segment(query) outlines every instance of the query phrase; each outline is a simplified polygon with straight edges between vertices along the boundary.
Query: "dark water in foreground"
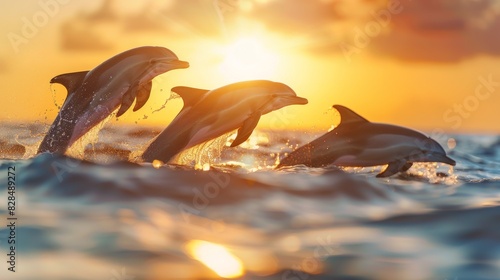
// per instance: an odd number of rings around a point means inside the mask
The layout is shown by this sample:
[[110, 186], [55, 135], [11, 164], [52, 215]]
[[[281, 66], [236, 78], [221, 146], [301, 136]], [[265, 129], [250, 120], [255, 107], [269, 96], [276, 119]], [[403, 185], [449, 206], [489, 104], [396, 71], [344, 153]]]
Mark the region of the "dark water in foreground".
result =
[[[101, 132], [98, 143], [88, 147], [83, 160], [45, 154], [33, 156], [46, 128], [41, 126], [18, 126], [3, 124], [0, 138], [0, 167], [0, 213], [3, 226], [0, 230], [2, 259], [0, 279], [101, 279], [105, 280], [144, 279], [219, 279], [218, 275], [254, 279], [304, 280], [309, 279], [449, 279], [500, 279], [500, 136], [455, 135], [456, 146], [448, 154], [458, 162], [456, 168], [434, 164], [418, 164], [405, 174], [385, 179], [374, 178], [380, 168], [351, 169], [294, 167], [277, 171], [272, 169], [278, 155], [290, 151], [292, 146], [305, 143], [317, 135], [298, 132], [258, 132], [242, 147], [222, 150], [221, 154], [210, 150], [212, 166], [196, 150], [177, 161], [187, 165], [171, 165], [157, 168], [124, 161], [155, 135], [150, 130], [138, 127], [108, 128]], [[16, 183], [16, 273], [8, 272], [8, 235], [7, 187], [9, 167], [15, 167]], [[195, 161], [201, 161], [196, 169], [192, 167]]]

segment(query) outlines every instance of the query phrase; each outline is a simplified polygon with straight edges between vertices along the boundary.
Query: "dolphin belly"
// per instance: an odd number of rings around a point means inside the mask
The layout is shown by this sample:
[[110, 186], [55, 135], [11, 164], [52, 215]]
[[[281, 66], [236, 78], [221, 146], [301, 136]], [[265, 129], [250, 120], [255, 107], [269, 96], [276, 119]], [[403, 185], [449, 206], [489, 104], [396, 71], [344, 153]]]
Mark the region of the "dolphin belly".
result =
[[174, 119], [172, 123], [154, 139], [144, 152], [141, 159], [148, 162], [155, 160], [160, 160], [167, 163], [170, 159], [183, 150], [188, 149], [212, 139], [216, 138], [237, 129], [241, 124], [244, 119], [244, 115], [238, 110], [233, 110], [239, 113], [240, 117], [222, 118], [218, 116], [223, 112], [216, 112], [217, 115], [207, 116], [202, 117], [197, 121], [196, 116], [200, 113], [192, 110], [188, 114], [184, 114], [183, 117]]
[[240, 124], [246, 119], [241, 117], [235, 118], [229, 118], [229, 120], [223, 119], [215, 123], [204, 126], [193, 134], [189, 142], [187, 143], [186, 148], [190, 148], [202, 143], [230, 132], [235, 130], [242, 125]]

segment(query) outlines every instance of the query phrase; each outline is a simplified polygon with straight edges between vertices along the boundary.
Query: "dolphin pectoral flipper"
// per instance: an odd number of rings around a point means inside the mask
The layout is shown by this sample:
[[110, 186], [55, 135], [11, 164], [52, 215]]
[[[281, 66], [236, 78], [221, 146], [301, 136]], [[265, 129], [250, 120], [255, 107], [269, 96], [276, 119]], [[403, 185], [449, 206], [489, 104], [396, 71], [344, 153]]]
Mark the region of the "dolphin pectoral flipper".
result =
[[136, 92], [138, 88], [138, 85], [134, 85], [134, 86], [128, 88], [128, 89], [125, 93], [122, 98], [121, 105], [116, 115], [118, 117], [119, 117], [125, 113], [131, 106], [136, 96]]
[[135, 98], [136, 102], [133, 110], [134, 112], [138, 110], [143, 107], [149, 98], [151, 92], [152, 84], [152, 80], [147, 83], [142, 85], [137, 84], [129, 88], [123, 96], [122, 101], [120, 108], [117, 113], [117, 117], [119, 117], [125, 113], [131, 106]]
[[378, 178], [382, 178], [389, 177], [399, 172], [408, 170], [411, 166], [411, 162], [409, 165], [407, 161], [401, 160], [396, 161], [390, 162], [385, 170], [377, 175], [376, 177]]
[[413, 164], [412, 162], [406, 162], [406, 163], [400, 170], [400, 172], [405, 172], [411, 168]]
[[133, 109], [134, 112], [142, 108], [150, 97], [152, 86], [152, 81], [149, 81], [149, 82], [145, 84], [140, 86], [137, 90], [136, 99], [136, 103]]
[[243, 124], [238, 130], [236, 139], [232, 142], [231, 147], [234, 147], [239, 145], [246, 141], [250, 136], [260, 120], [261, 114], [256, 112], [251, 115], [248, 119], [243, 122]]
[[178, 86], [173, 88], [172, 87], [171, 91], [177, 94], [182, 98], [184, 103], [184, 107], [189, 107], [197, 103], [205, 93], [209, 92], [209, 90], [203, 89], [194, 88], [182, 86]]

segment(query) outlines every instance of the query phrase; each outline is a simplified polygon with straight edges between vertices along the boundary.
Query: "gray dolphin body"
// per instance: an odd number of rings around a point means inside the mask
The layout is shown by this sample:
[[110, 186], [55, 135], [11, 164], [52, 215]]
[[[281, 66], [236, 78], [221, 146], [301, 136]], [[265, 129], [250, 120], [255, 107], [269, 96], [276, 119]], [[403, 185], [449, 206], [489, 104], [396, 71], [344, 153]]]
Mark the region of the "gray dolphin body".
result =
[[68, 148], [92, 128], [109, 116], [113, 111], [120, 107], [117, 116], [123, 114], [132, 104], [135, 98], [136, 100], [134, 111], [140, 109], [149, 98], [152, 84], [152, 79], [157, 76], [173, 69], [188, 68], [190, 64], [179, 60], [173, 52], [163, 47], [144, 46], [125, 51], [111, 58], [89, 71], [62, 74], [51, 79], [50, 83], [59, 83], [66, 87], [68, 94], [59, 113], [39, 147], [38, 152], [65, 153]]
[[321, 167], [329, 165], [360, 167], [383, 165], [388, 164], [387, 168], [376, 177], [387, 177], [397, 173], [406, 171], [412, 166], [413, 162], [441, 162], [455, 166], [455, 161], [448, 157], [442, 147], [434, 140], [419, 132], [403, 127], [378, 123], [372, 123], [349, 109], [340, 105], [332, 106], [338, 110], [341, 116], [341, 123], [333, 130], [294, 151], [282, 160], [276, 168], [301, 164], [312, 167]]
[[184, 107], [168, 127], [155, 138], [143, 153], [142, 160], [149, 162], [156, 160], [167, 162], [179, 152], [238, 129], [237, 136], [231, 146], [236, 146], [244, 142], [249, 137], [256, 126], [262, 115], [289, 105], [307, 104], [307, 99], [299, 97], [290, 87], [284, 84], [263, 80], [255, 80], [231, 84], [211, 91], [186, 87], [176, 87], [171, 90], [180, 95], [184, 102]]

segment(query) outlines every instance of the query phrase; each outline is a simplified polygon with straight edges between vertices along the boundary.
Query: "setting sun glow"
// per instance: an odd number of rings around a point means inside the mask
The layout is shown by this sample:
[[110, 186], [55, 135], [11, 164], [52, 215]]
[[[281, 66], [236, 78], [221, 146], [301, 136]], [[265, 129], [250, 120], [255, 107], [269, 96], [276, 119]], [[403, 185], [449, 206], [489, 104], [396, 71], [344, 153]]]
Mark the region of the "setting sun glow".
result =
[[244, 272], [244, 269], [241, 261], [237, 257], [232, 254], [225, 248], [223, 246], [205, 241], [197, 240], [192, 240], [187, 245], [187, 249], [190, 255], [195, 259], [199, 261], [215, 272], [218, 276], [226, 278], [236, 278], [242, 276]]
[[275, 72], [278, 64], [278, 55], [274, 53], [265, 45], [263, 41], [252, 37], [244, 37], [246, 38], [241, 38], [222, 48], [224, 58], [221, 63], [219, 68], [223, 75], [227, 77], [231, 81], [239, 81], [253, 79], [271, 79]]

